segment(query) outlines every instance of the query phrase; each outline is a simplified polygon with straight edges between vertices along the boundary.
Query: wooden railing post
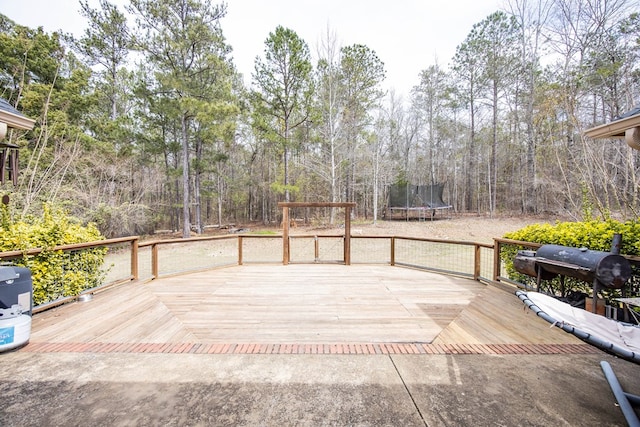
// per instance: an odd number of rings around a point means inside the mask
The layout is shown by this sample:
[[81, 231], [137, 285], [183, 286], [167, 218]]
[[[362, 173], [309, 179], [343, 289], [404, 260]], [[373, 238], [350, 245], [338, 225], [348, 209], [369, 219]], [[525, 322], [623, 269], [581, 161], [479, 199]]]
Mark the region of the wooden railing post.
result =
[[131, 274], [134, 280], [139, 280], [139, 269], [138, 258], [139, 254], [138, 247], [138, 243], [139, 239], [137, 238], [131, 241]]
[[345, 208], [345, 225], [344, 230], [345, 228], [344, 245], [344, 257], [343, 255], [345, 265], [350, 265], [350, 260], [351, 256], [350, 249], [350, 245], [351, 233], [350, 235], [351, 226], [350, 222], [351, 216], [351, 209], [348, 205]]
[[481, 249], [480, 245], [475, 244], [474, 247], [474, 272], [473, 276], [474, 280], [478, 281], [480, 277], [481, 271]]
[[395, 265], [395, 240], [396, 242], [395, 236], [392, 236], [391, 239], [390, 258], [390, 265], [393, 266]]
[[239, 235], [238, 238], [237, 243], [238, 241], [238, 265], [243, 265], [243, 239], [241, 235]]
[[152, 276], [156, 280], [159, 276], [158, 253], [158, 244], [153, 244], [151, 248], [151, 252]]
[[314, 261], [317, 262], [318, 262], [320, 258], [319, 245], [319, 241], [318, 236], [314, 236]]
[[500, 252], [501, 254], [501, 242], [496, 239], [494, 239], [494, 257], [493, 276], [493, 280], [497, 282], [500, 275], [501, 265]]

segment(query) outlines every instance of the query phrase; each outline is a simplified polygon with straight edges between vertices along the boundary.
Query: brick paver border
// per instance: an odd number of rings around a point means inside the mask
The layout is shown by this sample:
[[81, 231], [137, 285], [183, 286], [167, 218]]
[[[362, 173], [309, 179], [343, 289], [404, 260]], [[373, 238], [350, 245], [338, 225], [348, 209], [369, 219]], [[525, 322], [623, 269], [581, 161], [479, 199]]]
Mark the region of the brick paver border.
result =
[[524, 354], [595, 354], [602, 351], [588, 344], [439, 344], [417, 343], [345, 343], [323, 344], [262, 344], [254, 343], [220, 344], [184, 343], [54, 343], [39, 342], [28, 344], [18, 351], [37, 353], [152, 353], [181, 354], [185, 353], [200, 354], [334, 354], [353, 355], [366, 354], [370, 355], [381, 354], [438, 354], [443, 355], [456, 354], [501, 354], [505, 355]]

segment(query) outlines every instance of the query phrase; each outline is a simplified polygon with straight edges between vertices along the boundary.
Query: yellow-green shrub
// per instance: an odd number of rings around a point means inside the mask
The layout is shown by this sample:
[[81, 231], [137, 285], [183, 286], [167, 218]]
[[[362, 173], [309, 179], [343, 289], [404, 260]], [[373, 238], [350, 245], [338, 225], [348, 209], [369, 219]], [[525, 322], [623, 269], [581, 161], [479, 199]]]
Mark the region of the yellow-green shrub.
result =
[[13, 264], [29, 268], [32, 274], [34, 306], [66, 296], [76, 296], [84, 290], [101, 285], [105, 274], [101, 269], [107, 249], [103, 248], [84, 249], [68, 252], [51, 250], [56, 246], [101, 240], [105, 239], [93, 224], [84, 226], [73, 220], [61, 209], [55, 209], [44, 205], [42, 217], [31, 216], [17, 221], [12, 220], [8, 206], [2, 206], [0, 222], [0, 252], [13, 251], [25, 251], [29, 249], [42, 248], [43, 250], [40, 254], [11, 259]]

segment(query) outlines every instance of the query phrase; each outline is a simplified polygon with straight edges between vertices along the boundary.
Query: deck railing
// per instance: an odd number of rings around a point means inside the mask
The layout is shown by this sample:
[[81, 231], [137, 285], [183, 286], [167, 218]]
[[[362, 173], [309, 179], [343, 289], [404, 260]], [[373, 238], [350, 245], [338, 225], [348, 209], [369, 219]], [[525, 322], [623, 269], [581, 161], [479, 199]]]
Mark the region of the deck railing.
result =
[[[139, 240], [137, 236], [113, 239], [82, 243], [57, 246], [52, 248], [37, 248], [4, 252], [0, 252], [0, 263], [22, 265], [30, 258], [45, 252], [61, 252], [70, 258], [76, 253], [92, 249], [101, 248], [106, 249], [107, 255], [99, 272], [103, 278], [102, 285], [85, 291], [87, 293], [97, 292], [108, 287], [127, 282], [137, 280], [139, 276], [139, 269], [138, 248]], [[78, 298], [77, 294], [76, 296], [63, 297], [51, 302], [34, 307], [34, 312], [42, 311], [59, 304]], [[64, 270], [62, 276], [52, 278], [56, 284], [63, 282]], [[74, 269], [83, 270], [82, 265], [74, 265]]]
[[[146, 281], [168, 276], [249, 263], [283, 264], [283, 235], [229, 234], [229, 235], [146, 241], [141, 241], [137, 236], [72, 245], [61, 246], [51, 249], [68, 253], [94, 248], [106, 248], [107, 252], [102, 270], [104, 277], [103, 286], [87, 290], [83, 293], [93, 293], [114, 285], [130, 281]], [[508, 278], [501, 260], [501, 252], [512, 247], [536, 249], [539, 244], [494, 238], [494, 244], [463, 241], [397, 236], [383, 236], [351, 235], [350, 264], [383, 264], [394, 266], [416, 268], [464, 277], [474, 280], [521, 286]], [[289, 263], [343, 263], [344, 237], [339, 235], [289, 235]], [[33, 249], [25, 251], [0, 252], [0, 262], [9, 262], [40, 253], [44, 249]], [[36, 307], [35, 312], [78, 298], [70, 296]]]

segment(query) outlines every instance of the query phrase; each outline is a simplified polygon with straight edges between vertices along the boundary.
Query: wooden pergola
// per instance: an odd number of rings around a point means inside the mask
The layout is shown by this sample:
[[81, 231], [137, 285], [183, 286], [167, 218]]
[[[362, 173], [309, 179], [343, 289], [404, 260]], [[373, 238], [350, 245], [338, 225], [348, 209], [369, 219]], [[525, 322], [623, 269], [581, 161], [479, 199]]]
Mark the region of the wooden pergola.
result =
[[289, 231], [290, 225], [289, 212], [289, 208], [345, 208], [344, 238], [343, 261], [346, 265], [350, 265], [350, 250], [351, 226], [350, 221], [351, 213], [351, 209], [355, 208], [356, 204], [352, 202], [279, 202], [277, 206], [283, 208], [283, 265], [289, 264], [290, 258], [290, 250]]

